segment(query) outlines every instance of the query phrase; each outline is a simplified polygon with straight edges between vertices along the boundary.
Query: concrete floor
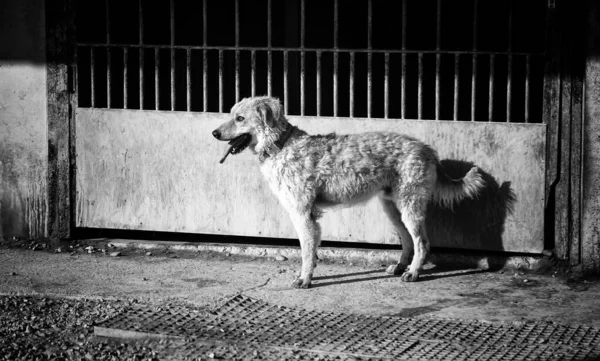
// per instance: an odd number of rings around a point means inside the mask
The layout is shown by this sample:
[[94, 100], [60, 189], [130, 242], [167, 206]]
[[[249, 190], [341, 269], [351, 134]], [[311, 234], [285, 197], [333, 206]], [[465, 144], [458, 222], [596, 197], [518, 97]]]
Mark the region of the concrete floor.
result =
[[[294, 290], [290, 286], [301, 263], [296, 259], [277, 260], [271, 256], [242, 256], [223, 252], [174, 250], [166, 248], [111, 248], [108, 241], [79, 242], [79, 247], [69, 248], [64, 246], [59, 254], [54, 247], [36, 250], [6, 245], [0, 246], [0, 294], [35, 294], [91, 298], [123, 298], [155, 303], [178, 301], [208, 307], [216, 305], [224, 299], [240, 293], [278, 305], [315, 310], [407, 317], [474, 319], [495, 322], [551, 321], [561, 323], [600, 326], [600, 281], [596, 279], [583, 279], [551, 271], [526, 273], [508, 269], [492, 271], [475, 268], [450, 269], [428, 264], [418, 283], [404, 283], [397, 277], [387, 275], [384, 271], [386, 265], [363, 262], [322, 261], [316, 268], [312, 286], [309, 290]], [[93, 247], [93, 253], [87, 253], [87, 246]], [[110, 253], [119, 251], [119, 256], [111, 257]]]

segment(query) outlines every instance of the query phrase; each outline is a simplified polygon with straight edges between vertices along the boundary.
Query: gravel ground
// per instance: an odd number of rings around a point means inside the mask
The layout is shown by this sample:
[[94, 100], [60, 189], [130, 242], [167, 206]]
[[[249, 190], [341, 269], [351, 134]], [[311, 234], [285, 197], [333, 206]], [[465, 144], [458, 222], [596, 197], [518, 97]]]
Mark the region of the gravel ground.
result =
[[94, 324], [112, 316], [121, 311], [132, 301], [74, 299], [65, 299], [30, 296], [0, 296], [0, 360], [159, 360], [161, 344], [139, 343], [123, 343], [106, 340], [99, 340], [94, 337]]

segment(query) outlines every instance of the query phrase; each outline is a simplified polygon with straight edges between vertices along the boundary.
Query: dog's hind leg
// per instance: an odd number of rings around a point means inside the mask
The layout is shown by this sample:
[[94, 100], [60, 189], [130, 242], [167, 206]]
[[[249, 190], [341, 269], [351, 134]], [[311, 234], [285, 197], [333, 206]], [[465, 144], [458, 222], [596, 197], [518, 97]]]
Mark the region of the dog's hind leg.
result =
[[387, 274], [400, 275], [405, 271], [410, 263], [413, 253], [413, 241], [411, 236], [401, 218], [401, 214], [394, 202], [387, 198], [387, 196], [380, 196], [380, 200], [384, 211], [393, 225], [395, 230], [401, 241], [402, 245], [402, 250], [400, 258], [397, 264], [390, 265], [386, 270]]
[[310, 286], [313, 273], [316, 263], [317, 248], [320, 243], [321, 231], [320, 226], [314, 216], [310, 212], [302, 213], [298, 213], [290, 212], [291, 219], [295, 227], [300, 241], [302, 258], [302, 267], [300, 277], [293, 282], [292, 287], [297, 288], [307, 288]]
[[407, 282], [413, 282], [418, 280], [419, 274], [426, 259], [430, 247], [428, 238], [426, 233], [425, 220], [426, 201], [409, 202], [404, 202], [400, 206], [401, 218], [412, 238], [414, 247], [414, 256], [409, 268], [401, 277], [401, 280]]

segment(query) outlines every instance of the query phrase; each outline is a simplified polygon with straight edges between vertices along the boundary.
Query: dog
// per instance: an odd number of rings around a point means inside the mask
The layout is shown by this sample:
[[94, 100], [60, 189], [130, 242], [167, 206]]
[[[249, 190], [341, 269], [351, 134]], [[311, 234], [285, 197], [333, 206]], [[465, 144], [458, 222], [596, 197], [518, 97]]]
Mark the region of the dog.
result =
[[413, 137], [391, 132], [373, 132], [358, 134], [338, 135], [334, 133], [325, 135], [311, 135], [289, 123], [282, 111], [281, 103], [277, 98], [262, 96], [243, 99], [232, 107], [229, 120], [211, 133], [219, 141], [230, 141], [221, 163], [231, 154], [239, 154], [248, 148], [258, 156], [261, 172], [280, 203], [287, 211], [296, 230], [301, 245], [302, 267], [300, 275], [291, 285], [295, 288], [309, 288], [316, 263], [317, 251], [321, 238], [321, 231], [318, 220], [323, 211], [329, 208], [349, 206], [366, 201], [375, 195], [379, 198], [387, 215], [402, 240], [402, 251], [399, 261], [385, 269], [388, 274], [401, 275], [401, 280], [407, 282], [417, 281], [430, 247], [425, 225], [427, 205], [431, 201], [449, 208], [464, 198], [475, 198], [485, 184], [477, 168], [473, 167], [462, 179], [451, 179], [445, 172], [434, 149]]

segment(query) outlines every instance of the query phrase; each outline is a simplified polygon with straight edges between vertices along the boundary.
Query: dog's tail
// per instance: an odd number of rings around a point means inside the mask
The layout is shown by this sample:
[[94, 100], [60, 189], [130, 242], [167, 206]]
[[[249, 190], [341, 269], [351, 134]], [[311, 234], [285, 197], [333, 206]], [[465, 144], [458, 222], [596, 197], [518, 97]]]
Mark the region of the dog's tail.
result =
[[452, 209], [455, 203], [457, 203], [465, 198], [475, 198], [486, 184], [476, 166], [471, 168], [467, 174], [461, 179], [453, 179], [445, 173], [441, 165], [437, 165], [437, 182], [433, 197], [435, 202], [442, 206]]

